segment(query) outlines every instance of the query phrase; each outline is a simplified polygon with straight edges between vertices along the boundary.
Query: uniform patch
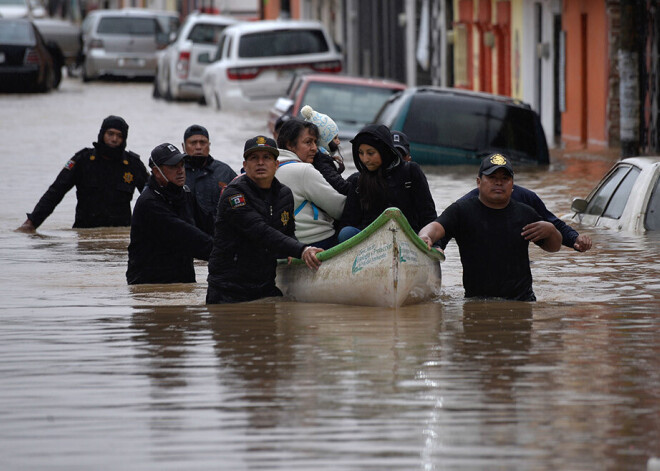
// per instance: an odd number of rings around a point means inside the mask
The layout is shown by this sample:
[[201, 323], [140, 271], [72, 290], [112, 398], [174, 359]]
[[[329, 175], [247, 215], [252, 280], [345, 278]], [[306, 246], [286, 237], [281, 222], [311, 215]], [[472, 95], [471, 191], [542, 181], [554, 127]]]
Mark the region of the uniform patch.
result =
[[288, 211], [283, 211], [281, 215], [281, 219], [283, 226], [287, 226], [288, 222], [289, 222], [290, 216]]
[[91, 160], [89, 161], [94, 161], [96, 159], [95, 155], [91, 155], [89, 159]]
[[233, 209], [246, 205], [246, 202], [243, 194], [237, 194], [237, 195], [230, 197], [230, 204], [232, 209]]
[[133, 174], [129, 172], [125, 172], [123, 178], [124, 182], [129, 184], [133, 182], [134, 178]]
[[68, 170], [72, 170], [75, 165], [76, 162], [73, 160], [69, 160], [65, 165], [65, 167], [64, 168]]
[[130, 164], [129, 163], [128, 160], [123, 160], [123, 164], [126, 165]]

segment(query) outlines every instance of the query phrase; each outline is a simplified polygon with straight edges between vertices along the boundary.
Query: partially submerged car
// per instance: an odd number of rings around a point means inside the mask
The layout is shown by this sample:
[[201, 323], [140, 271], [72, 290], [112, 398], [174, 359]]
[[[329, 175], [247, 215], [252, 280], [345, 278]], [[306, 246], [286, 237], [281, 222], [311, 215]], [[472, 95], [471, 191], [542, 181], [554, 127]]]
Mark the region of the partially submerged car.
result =
[[202, 79], [203, 92], [206, 104], [217, 109], [267, 108], [272, 102], [285, 93], [294, 74], [302, 72], [315, 72], [340, 73], [343, 67], [342, 57], [336, 48], [324, 26], [318, 21], [284, 20], [264, 21], [238, 23], [225, 29], [220, 40], [213, 62], [205, 68]]
[[280, 97], [269, 111], [267, 126], [272, 133], [276, 119], [283, 115], [295, 117], [299, 116], [301, 108], [306, 105], [311, 106], [314, 110], [327, 115], [335, 121], [339, 129], [339, 139], [344, 140], [351, 140], [362, 127], [373, 122], [375, 116], [385, 101], [395, 93], [405, 89], [407, 85], [395, 81], [338, 74], [297, 74], [292, 80], [286, 97]]
[[390, 129], [404, 132], [410, 141], [412, 159], [420, 164], [439, 165], [477, 164], [487, 155], [496, 152], [505, 154], [514, 162], [549, 164], [549, 152], [545, 135], [538, 114], [527, 104], [513, 98], [452, 88], [430, 87], [412, 87], [388, 100], [375, 118], [376, 122], [387, 125]]
[[0, 90], [4, 91], [35, 92], [48, 92], [56, 86], [56, 75], [55, 64], [52, 57], [51, 52], [37, 29], [30, 19], [6, 19], [0, 18]]
[[162, 97], [167, 100], [176, 99], [200, 99], [203, 95], [201, 78], [208, 61], [200, 62], [199, 58], [203, 53], [207, 56], [215, 52], [222, 31], [230, 25], [237, 23], [236, 19], [226, 16], [195, 13], [189, 14], [173, 40], [165, 49], [157, 53], [158, 59], [156, 77], [154, 83], [154, 97]]
[[570, 219], [585, 225], [590, 225], [604, 227], [615, 230], [641, 233], [660, 229], [660, 156], [630, 157], [616, 163], [585, 199], [574, 199], [571, 208], [575, 212]]

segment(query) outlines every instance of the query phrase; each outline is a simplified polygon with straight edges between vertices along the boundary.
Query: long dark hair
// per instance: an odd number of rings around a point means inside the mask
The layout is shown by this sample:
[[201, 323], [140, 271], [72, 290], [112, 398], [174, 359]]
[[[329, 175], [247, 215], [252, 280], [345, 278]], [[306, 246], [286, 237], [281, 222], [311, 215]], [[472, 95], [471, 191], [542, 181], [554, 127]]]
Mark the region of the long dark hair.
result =
[[317, 140], [319, 136], [319, 132], [317, 126], [311, 122], [307, 122], [297, 118], [293, 118], [283, 123], [278, 134], [277, 143], [278, 148], [289, 150], [289, 145], [295, 147], [300, 136], [303, 133], [304, 129], [309, 129], [310, 134]]
[[360, 172], [358, 180], [358, 192], [361, 205], [364, 211], [369, 211], [374, 210], [380, 212], [387, 208], [388, 195], [386, 190], [387, 188], [383, 165], [374, 172]]

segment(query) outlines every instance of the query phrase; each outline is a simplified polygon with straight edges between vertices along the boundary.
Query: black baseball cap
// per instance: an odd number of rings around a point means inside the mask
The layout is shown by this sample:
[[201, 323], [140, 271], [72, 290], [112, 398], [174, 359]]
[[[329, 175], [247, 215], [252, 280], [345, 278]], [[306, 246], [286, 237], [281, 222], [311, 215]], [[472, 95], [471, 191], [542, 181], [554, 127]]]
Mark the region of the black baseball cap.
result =
[[177, 147], [169, 143], [164, 143], [157, 146], [152, 150], [149, 162], [150, 166], [173, 165], [177, 164], [187, 156], [180, 152]]
[[495, 153], [488, 156], [482, 160], [481, 165], [479, 169], [479, 175], [490, 175], [500, 168], [504, 168], [511, 176], [515, 175], [513, 169], [509, 159], [501, 153]]
[[209, 139], [209, 134], [206, 128], [200, 125], [194, 124], [193, 124], [186, 129], [184, 133], [184, 142], [190, 137], [196, 135], [201, 135]]
[[272, 154], [276, 159], [279, 155], [279, 151], [276, 143], [274, 139], [261, 135], [249, 139], [245, 142], [244, 151], [243, 157], [246, 158], [252, 153], [258, 150], [265, 150]]
[[394, 143], [395, 148], [405, 153], [401, 156], [404, 157], [407, 155], [410, 155], [410, 147], [407, 135], [400, 131], [393, 131], [391, 132]]

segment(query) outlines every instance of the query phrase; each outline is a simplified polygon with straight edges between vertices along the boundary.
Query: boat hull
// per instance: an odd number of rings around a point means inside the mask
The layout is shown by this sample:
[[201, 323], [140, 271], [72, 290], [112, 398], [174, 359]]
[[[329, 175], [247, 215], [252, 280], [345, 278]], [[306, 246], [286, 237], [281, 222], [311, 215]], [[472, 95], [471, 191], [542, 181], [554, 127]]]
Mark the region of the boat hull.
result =
[[371, 225], [353, 238], [319, 255], [322, 263], [318, 271], [313, 271], [301, 262], [289, 264], [282, 262], [278, 266], [276, 283], [286, 297], [302, 302], [332, 303], [388, 307], [396, 307], [430, 301], [439, 295], [441, 284], [441, 270], [440, 263], [445, 257], [439, 252], [428, 249], [412, 230], [399, 210], [390, 208]]

